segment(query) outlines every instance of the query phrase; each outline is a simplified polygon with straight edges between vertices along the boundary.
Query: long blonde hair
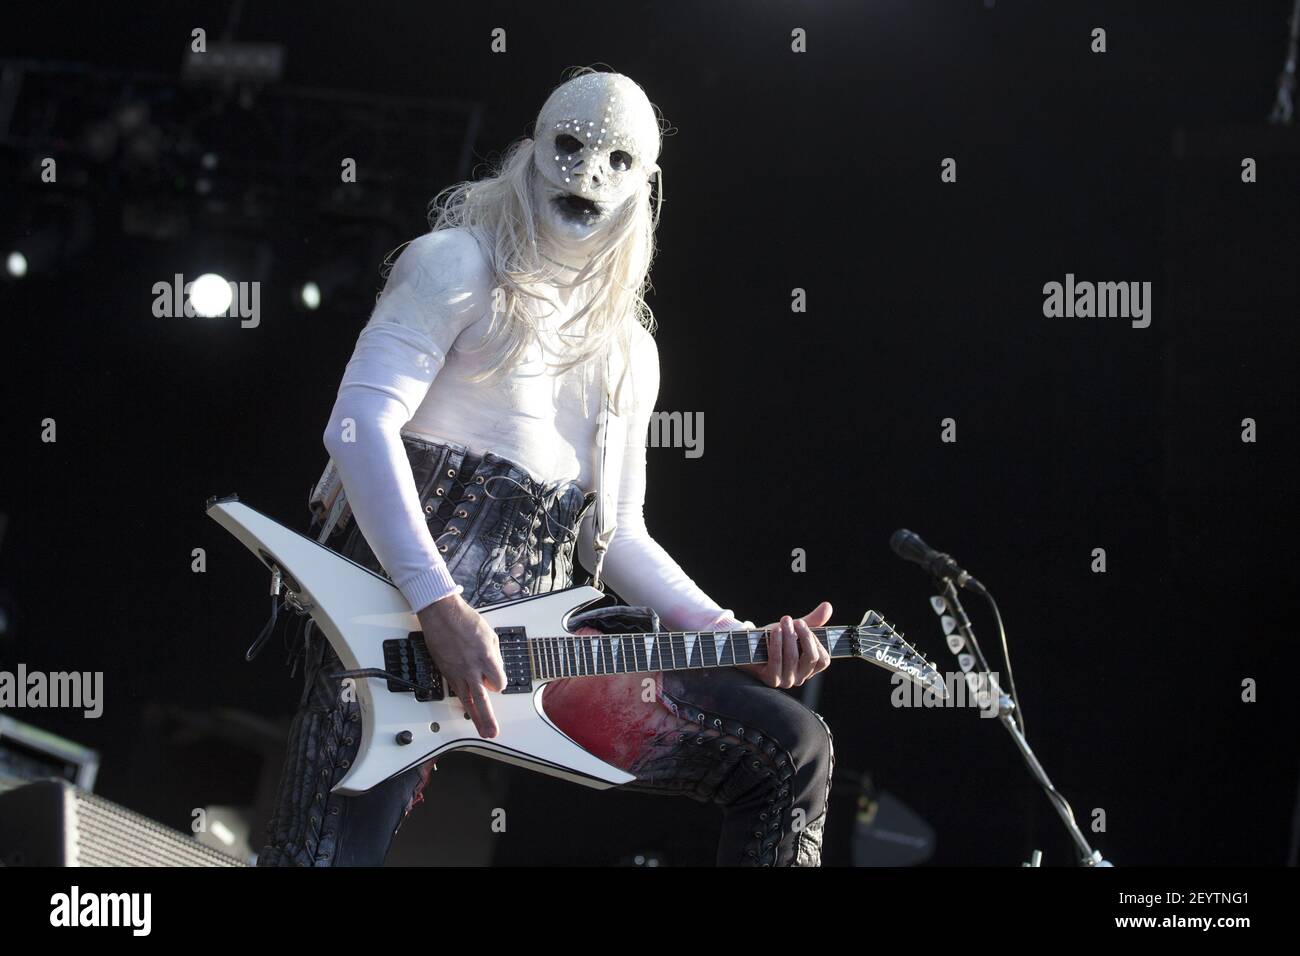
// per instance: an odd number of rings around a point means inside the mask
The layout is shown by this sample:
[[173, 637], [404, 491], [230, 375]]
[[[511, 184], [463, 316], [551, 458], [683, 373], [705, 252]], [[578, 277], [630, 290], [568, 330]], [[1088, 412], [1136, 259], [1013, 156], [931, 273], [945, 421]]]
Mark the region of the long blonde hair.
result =
[[[513, 143], [483, 178], [459, 183], [442, 190], [431, 203], [430, 224], [434, 231], [461, 226], [475, 236], [487, 257], [499, 290], [488, 334], [489, 346], [497, 348], [492, 370], [481, 377], [496, 379], [522, 360], [524, 353], [539, 334], [539, 314], [528, 306], [529, 300], [549, 300], [533, 288], [555, 281], [538, 249], [538, 224], [533, 203], [534, 165], [534, 140], [526, 138]], [[586, 265], [565, 287], [586, 292], [581, 308], [558, 329], [562, 333], [585, 318], [588, 322], [580, 345], [573, 347], [554, 367], [563, 372], [602, 355], [607, 348], [621, 348], [624, 358], [614, 405], [623, 408], [623, 388], [630, 359], [634, 323], [653, 333], [656, 319], [644, 296], [650, 288], [649, 273], [656, 249], [655, 236], [659, 208], [651, 209], [652, 183], [648, 177], [613, 214], [606, 228], [607, 239]], [[584, 68], [572, 74], [595, 71]]]

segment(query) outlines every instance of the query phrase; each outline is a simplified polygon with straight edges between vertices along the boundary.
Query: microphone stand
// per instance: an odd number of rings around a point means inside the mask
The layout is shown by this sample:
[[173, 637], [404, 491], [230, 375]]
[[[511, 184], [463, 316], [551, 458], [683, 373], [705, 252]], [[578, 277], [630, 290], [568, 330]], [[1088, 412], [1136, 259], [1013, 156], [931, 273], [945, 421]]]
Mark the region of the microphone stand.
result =
[[[999, 720], [1010, 734], [1031, 774], [1035, 777], [1060, 817], [1080, 854], [1078, 865], [1088, 867], [1109, 867], [1113, 865], [1104, 859], [1099, 851], [1092, 848], [1080, 829], [1069, 804], [1053, 785], [1046, 772], [1028, 744], [1017, 722], [1012, 715], [1014, 704], [993, 678], [989, 666], [976, 640], [971, 622], [960, 600], [957, 587], [949, 575], [935, 578], [944, 592], [943, 600], [956, 621], [956, 627], [970, 648], [988, 680], [989, 694], [996, 699]], [[1042, 854], [1035, 850], [1035, 861], [1031, 865], [1037, 866]], [[945, 610], [934, 603], [936, 613], [941, 615]]]

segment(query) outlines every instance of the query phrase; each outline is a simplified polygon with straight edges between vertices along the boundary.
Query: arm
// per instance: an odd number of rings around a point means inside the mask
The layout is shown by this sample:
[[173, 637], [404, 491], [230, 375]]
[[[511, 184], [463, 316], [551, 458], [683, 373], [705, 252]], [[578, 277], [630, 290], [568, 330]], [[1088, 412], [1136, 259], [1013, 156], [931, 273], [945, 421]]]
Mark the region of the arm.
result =
[[604, 574], [615, 591], [632, 604], [654, 607], [667, 628], [683, 630], [713, 630], [752, 628], [754, 624], [741, 621], [710, 598], [648, 532], [644, 514], [646, 487], [646, 458], [645, 439], [658, 394], [660, 373], [657, 345], [649, 334], [637, 329], [631, 358], [634, 406], [630, 420], [618, 496], [617, 528], [605, 557]]
[[400, 431], [419, 407], [458, 335], [482, 314], [488, 283], [485, 264], [472, 237], [462, 232], [449, 231], [426, 235], [412, 241], [397, 260], [372, 317], [359, 337], [322, 439], [340, 473], [355, 519], [381, 564], [415, 611], [459, 591], [428, 530]]
[[[618, 523], [605, 560], [606, 576], [616, 591], [631, 603], [655, 608], [668, 628], [686, 630], [756, 630], [754, 623], [739, 621], [730, 609], [723, 609], [699, 588], [648, 532], [643, 514], [646, 485], [646, 437], [659, 386], [658, 348], [648, 333], [638, 334], [633, 358], [635, 409], [629, 428], [619, 492]], [[833, 609], [825, 601], [802, 619], [788, 616], [768, 626], [768, 663], [741, 668], [764, 683], [776, 688], [800, 686], [805, 680], [829, 666], [829, 653], [809, 629], [827, 624]]]
[[460, 230], [445, 230], [415, 239], [398, 258], [368, 326], [362, 332], [344, 375], [323, 440], [340, 473], [354, 517], [374, 553], [419, 618], [427, 646], [447, 682], [461, 700], [482, 737], [495, 737], [498, 729], [485, 690], [501, 691], [506, 683], [495, 632], [464, 600], [428, 530], [400, 430], [416, 412], [458, 336], [484, 314], [491, 291], [490, 272], [473, 237]]

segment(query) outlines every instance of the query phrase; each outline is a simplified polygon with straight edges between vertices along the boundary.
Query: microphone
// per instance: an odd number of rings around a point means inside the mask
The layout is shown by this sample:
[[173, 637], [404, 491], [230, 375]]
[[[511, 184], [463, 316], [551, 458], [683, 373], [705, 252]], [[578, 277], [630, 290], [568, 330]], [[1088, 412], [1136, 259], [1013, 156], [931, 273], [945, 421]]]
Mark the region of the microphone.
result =
[[983, 585], [962, 568], [957, 563], [950, 555], [933, 549], [916, 534], [908, 529], [899, 529], [891, 536], [890, 547], [900, 558], [917, 564], [924, 568], [937, 578], [951, 578], [958, 587], [965, 588], [982, 595], [986, 593]]

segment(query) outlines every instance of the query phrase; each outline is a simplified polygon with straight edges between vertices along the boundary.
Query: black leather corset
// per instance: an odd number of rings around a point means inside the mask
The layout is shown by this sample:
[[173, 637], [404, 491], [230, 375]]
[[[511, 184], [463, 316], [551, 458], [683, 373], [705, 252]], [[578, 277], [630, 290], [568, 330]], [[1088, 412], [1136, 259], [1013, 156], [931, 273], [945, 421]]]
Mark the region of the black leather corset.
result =
[[[595, 494], [585, 494], [575, 480], [566, 480], [542, 484], [535, 481], [523, 467], [490, 452], [477, 457], [454, 443], [438, 443], [404, 434], [403, 439], [430, 532], [455, 581], [464, 588], [463, 599], [475, 607], [569, 586], [573, 581], [578, 530], [588, 508], [594, 503]], [[383, 569], [353, 519], [347, 527], [323, 542], [345, 556], [381, 574]]]

